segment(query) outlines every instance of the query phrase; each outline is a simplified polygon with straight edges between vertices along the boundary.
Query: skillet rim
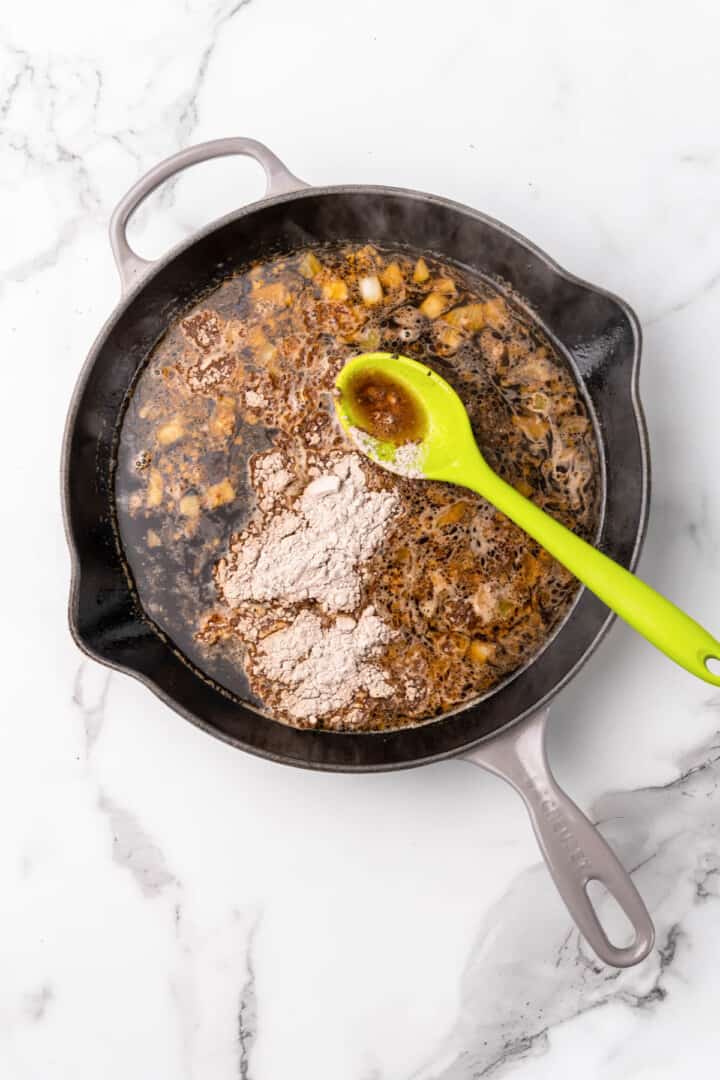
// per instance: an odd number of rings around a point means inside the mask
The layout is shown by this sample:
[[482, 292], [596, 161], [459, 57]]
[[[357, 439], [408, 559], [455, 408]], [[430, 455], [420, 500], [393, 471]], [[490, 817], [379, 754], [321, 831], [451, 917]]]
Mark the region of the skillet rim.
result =
[[[547, 706], [578, 673], [599, 646], [617, 617], [609, 610], [586, 649], [556, 683], [530, 707], [511, 717], [505, 724], [459, 745], [413, 758], [383, 762], [336, 762], [293, 758], [281, 752], [248, 743], [219, 728], [186, 707], [147, 674], [130, 665], [112, 660], [92, 646], [78, 626], [78, 603], [83, 587], [82, 559], [74, 535], [71, 508], [71, 446], [86, 387], [96, 363], [114, 328], [136, 297], [175, 260], [215, 232], [262, 209], [326, 195], [352, 195], [399, 196], [439, 207], [480, 221], [535, 256], [552, 273], [572, 285], [610, 301], [626, 320], [632, 336], [632, 354], [629, 360], [614, 360], [615, 364], [628, 364], [629, 402], [637, 436], [640, 459], [636, 534], [627, 566], [634, 571], [639, 559], [648, 526], [651, 479], [648, 434], [639, 386], [642, 332], [639, 320], [631, 306], [619, 296], [570, 272], [527, 237], [495, 218], [458, 201], [413, 189], [384, 185], [343, 184], [305, 187], [288, 193], [262, 198], [211, 222], [176, 245], [148, 267], [124, 293], [100, 329], [81, 368], [69, 406], [62, 442], [61, 467], [61, 495], [63, 524], [71, 562], [68, 618], [71, 635], [81, 652], [105, 666], [136, 678], [172, 709], [204, 731], [241, 750], [288, 766], [334, 772], [385, 772], [420, 766], [455, 757], [489, 740]], [[332, 739], [350, 734], [355, 741], [381, 741], [396, 732], [373, 732], [343, 733], [308, 730], [307, 735]], [[587, 590], [581, 586], [568, 613], [549, 641], [563, 634], [567, 620]], [[398, 729], [408, 733], [440, 727], [445, 717], [412, 728]], [[521, 678], [533, 665], [534, 658], [512, 678]], [[285, 729], [283, 722], [265, 718]], [[448, 716], [470, 710], [467, 706]]]

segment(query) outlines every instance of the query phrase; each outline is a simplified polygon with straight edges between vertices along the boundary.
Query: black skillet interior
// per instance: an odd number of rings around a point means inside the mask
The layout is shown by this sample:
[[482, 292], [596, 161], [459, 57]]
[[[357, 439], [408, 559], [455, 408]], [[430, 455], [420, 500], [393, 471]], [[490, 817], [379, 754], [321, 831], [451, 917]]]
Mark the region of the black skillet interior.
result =
[[641, 336], [633, 312], [617, 299], [567, 275], [538, 250], [509, 229], [473, 211], [438, 198], [393, 189], [347, 187], [309, 190], [263, 202], [222, 220], [163, 260], [118, 309], [101, 333], [89, 357], [71, 409], [66, 436], [63, 479], [66, 521], [74, 565], [69, 622], [77, 643], [94, 658], [139, 678], [186, 718], [243, 749], [294, 765], [335, 770], [376, 770], [415, 765], [456, 753], [531, 711], [560, 688], [597, 643], [609, 619], [606, 607], [584, 592], [560, 630], [531, 665], [477, 704], [423, 726], [378, 734], [344, 734], [295, 730], [243, 706], [201, 676], [145, 620], [128, 583], [114, 529], [112, 505], [112, 465], [118, 421], [133, 377], [172, 318], [221, 278], [258, 257], [314, 242], [359, 241], [426, 250], [506, 282], [523, 297], [576, 368], [594, 410], [605, 467], [605, 500], [600, 547], [625, 567], [635, 564], [646, 521], [648, 482], [645, 431], [636, 389]]

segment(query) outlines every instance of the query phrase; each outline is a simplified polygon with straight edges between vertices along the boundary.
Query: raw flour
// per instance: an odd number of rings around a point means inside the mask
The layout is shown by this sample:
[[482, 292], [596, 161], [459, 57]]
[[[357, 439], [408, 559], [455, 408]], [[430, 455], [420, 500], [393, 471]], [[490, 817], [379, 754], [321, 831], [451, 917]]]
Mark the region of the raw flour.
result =
[[371, 606], [362, 608], [362, 567], [381, 543], [388, 525], [400, 507], [395, 492], [370, 489], [358, 454], [339, 454], [312, 469], [313, 478], [289, 505], [282, 498], [293, 484], [293, 473], [278, 450], [257, 457], [252, 474], [261, 513], [232, 542], [229, 553], [217, 566], [216, 581], [221, 602], [237, 614], [237, 626], [248, 646], [247, 674], [262, 687], [263, 698], [294, 718], [313, 723], [321, 716], [359, 704], [363, 694], [376, 698], [391, 696], [394, 688], [373, 659], [393, 635]]

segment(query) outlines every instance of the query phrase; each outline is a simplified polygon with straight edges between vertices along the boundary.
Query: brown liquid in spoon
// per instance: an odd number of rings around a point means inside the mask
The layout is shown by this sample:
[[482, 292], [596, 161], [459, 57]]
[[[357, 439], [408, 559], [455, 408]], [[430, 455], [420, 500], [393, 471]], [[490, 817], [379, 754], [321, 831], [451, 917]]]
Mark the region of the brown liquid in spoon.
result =
[[358, 427], [379, 440], [399, 445], [423, 440], [427, 426], [425, 412], [415, 398], [401, 385], [383, 372], [368, 370], [355, 375], [349, 382], [345, 392]]

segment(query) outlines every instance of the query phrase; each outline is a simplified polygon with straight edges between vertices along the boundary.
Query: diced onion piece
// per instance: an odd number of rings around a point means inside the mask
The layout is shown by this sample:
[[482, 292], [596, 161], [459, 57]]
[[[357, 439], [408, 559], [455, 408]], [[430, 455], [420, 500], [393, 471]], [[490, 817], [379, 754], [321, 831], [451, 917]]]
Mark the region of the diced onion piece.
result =
[[449, 356], [456, 352], [462, 342], [462, 335], [459, 329], [446, 323], [442, 319], [435, 321], [434, 330], [436, 338], [436, 346], [442, 355]]
[[249, 327], [246, 337], [247, 344], [254, 350], [258, 350], [267, 344], [267, 339], [261, 325], [256, 324]]
[[155, 508], [160, 506], [163, 498], [164, 484], [162, 473], [158, 469], [152, 468], [149, 473], [148, 484], [146, 494], [146, 506], [149, 508]]
[[579, 416], [570, 416], [563, 419], [561, 423], [561, 428], [563, 435], [582, 434], [588, 430], [589, 422], [586, 418]]
[[513, 425], [517, 428], [530, 440], [534, 442], [540, 442], [547, 436], [549, 429], [549, 425], [547, 421], [536, 415], [513, 415], [512, 420]]
[[200, 498], [196, 495], [191, 494], [183, 496], [180, 500], [179, 505], [180, 513], [184, 516], [190, 518], [197, 518], [200, 513]]
[[298, 266], [299, 272], [306, 278], [313, 278], [322, 268], [321, 264], [313, 252], [307, 250], [302, 257]]
[[453, 326], [473, 332], [481, 329], [485, 323], [485, 316], [484, 305], [480, 303], [475, 303], [458, 307], [451, 310], [444, 316], [444, 320]]
[[526, 583], [530, 585], [536, 583], [541, 573], [541, 565], [538, 559], [528, 552], [522, 560], [522, 567]]
[[425, 261], [422, 257], [417, 260], [414, 270], [413, 277], [414, 282], [421, 284], [427, 281], [429, 277], [429, 270]]
[[474, 662], [479, 664], [486, 663], [491, 657], [494, 651], [493, 646], [475, 638], [470, 644], [468, 652], [469, 658]]
[[484, 307], [485, 321], [494, 328], [502, 330], [507, 326], [509, 319], [508, 310], [504, 301], [501, 298], [497, 297], [485, 302]]
[[229, 397], [220, 396], [216, 401], [214, 412], [209, 421], [209, 427], [211, 434], [221, 437], [229, 437], [233, 432], [235, 425], [235, 418], [236, 412], [234, 399]]
[[475, 615], [484, 623], [490, 623], [494, 618], [498, 603], [495, 590], [486, 582], [480, 582], [471, 598], [471, 605]]
[[420, 312], [429, 319], [433, 319], [437, 318], [446, 310], [448, 303], [447, 297], [439, 293], [431, 292], [423, 301], [419, 308]]
[[461, 500], [440, 511], [436, 518], [435, 524], [441, 527], [451, 525], [456, 523], [462, 519], [469, 508], [469, 504], [463, 500]]
[[382, 272], [380, 276], [380, 280], [385, 287], [391, 289], [400, 288], [403, 284], [403, 277], [402, 272], [397, 262], [393, 262], [386, 267]]
[[159, 444], [165, 446], [170, 445], [182, 437], [184, 433], [184, 429], [182, 423], [177, 417], [157, 429], [156, 437]]
[[206, 502], [209, 509], [214, 509], [227, 503], [232, 501], [235, 497], [235, 492], [228, 478], [224, 478], [223, 480], [216, 484], [209, 486], [206, 493]]
[[333, 301], [345, 301], [348, 295], [348, 291], [346, 283], [342, 279], [337, 278], [327, 281], [323, 286], [323, 295], [326, 300]]
[[363, 300], [366, 305], [373, 305], [379, 303], [383, 297], [382, 287], [379, 278], [375, 275], [364, 277], [359, 279], [359, 290]]
[[370, 329], [364, 329], [356, 335], [354, 339], [360, 344], [365, 352], [373, 352], [379, 349], [381, 341], [381, 336], [378, 328], [374, 327]]
[[284, 283], [280, 282], [273, 282], [268, 284], [260, 284], [254, 283], [252, 297], [253, 301], [275, 308], [283, 307], [291, 302], [287, 289]]

